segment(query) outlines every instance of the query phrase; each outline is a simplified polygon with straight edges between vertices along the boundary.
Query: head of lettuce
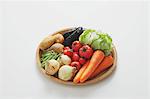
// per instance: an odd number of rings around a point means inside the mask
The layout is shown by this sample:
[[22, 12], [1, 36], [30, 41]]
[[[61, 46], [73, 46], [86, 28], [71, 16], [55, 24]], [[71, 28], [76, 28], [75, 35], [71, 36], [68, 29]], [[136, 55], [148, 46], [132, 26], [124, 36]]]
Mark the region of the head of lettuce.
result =
[[79, 40], [81, 43], [90, 45], [94, 50], [98, 50], [97, 49], [104, 51], [105, 55], [109, 55], [111, 53], [112, 49], [112, 38], [106, 33], [98, 32], [95, 30], [88, 29], [86, 30], [80, 35]]

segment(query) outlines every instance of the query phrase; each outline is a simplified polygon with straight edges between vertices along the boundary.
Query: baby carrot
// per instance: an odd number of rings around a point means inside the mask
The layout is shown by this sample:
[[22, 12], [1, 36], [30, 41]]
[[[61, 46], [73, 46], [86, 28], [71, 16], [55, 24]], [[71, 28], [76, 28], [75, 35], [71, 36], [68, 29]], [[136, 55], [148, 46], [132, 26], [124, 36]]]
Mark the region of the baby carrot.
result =
[[103, 71], [112, 65], [113, 63], [113, 58], [110, 54], [108, 57], [107, 55], [104, 59], [96, 69], [91, 75], [90, 78], [92, 78], [98, 75], [99, 74], [101, 74], [99, 73]]
[[80, 78], [83, 73], [89, 64], [89, 59], [81, 68], [77, 74], [76, 75], [74, 79], [73, 80], [74, 83], [79, 83], [80, 82]]
[[80, 81], [81, 83], [87, 80], [90, 76], [95, 70], [101, 62], [102, 61], [104, 57], [104, 53], [102, 51], [98, 50], [96, 50], [93, 54], [89, 64], [83, 73], [80, 79]]

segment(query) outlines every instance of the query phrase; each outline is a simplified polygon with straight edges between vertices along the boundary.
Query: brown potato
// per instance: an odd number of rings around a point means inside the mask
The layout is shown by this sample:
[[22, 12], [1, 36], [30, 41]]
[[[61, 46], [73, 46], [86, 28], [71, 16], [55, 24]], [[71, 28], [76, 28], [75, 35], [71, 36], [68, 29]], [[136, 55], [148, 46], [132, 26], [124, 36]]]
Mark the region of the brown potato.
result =
[[62, 34], [56, 34], [55, 36], [54, 34], [55, 42], [59, 43], [63, 43], [64, 42], [64, 38]]
[[40, 47], [43, 51], [44, 50], [48, 48], [55, 42], [55, 38], [53, 36], [49, 36], [45, 38], [40, 44]]
[[64, 45], [63, 45], [60, 43], [55, 43], [47, 50], [53, 50], [58, 53], [62, 53], [63, 51]]
[[54, 44], [55, 42], [58, 43], [63, 43], [64, 42], [64, 38], [62, 34], [54, 34], [56, 35], [46, 37], [40, 44], [40, 49], [44, 50], [48, 48]]

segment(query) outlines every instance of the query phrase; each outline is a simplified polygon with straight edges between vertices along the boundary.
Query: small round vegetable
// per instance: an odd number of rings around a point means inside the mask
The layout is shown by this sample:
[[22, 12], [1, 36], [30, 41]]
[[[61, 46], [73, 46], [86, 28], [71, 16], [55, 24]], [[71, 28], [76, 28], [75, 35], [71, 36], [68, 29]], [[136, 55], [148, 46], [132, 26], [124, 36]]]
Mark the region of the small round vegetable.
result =
[[62, 54], [60, 58], [60, 60], [63, 64], [67, 65], [71, 63], [71, 58], [69, 56], [65, 55]]
[[90, 46], [86, 45], [83, 46], [83, 47], [79, 49], [79, 54], [80, 56], [85, 58], [88, 59], [93, 55], [93, 50]]
[[79, 61], [79, 57], [80, 58], [78, 54], [73, 52], [72, 61]]
[[68, 50], [64, 50], [64, 52], [63, 53], [68, 56], [71, 57], [72, 57], [73, 53], [70, 49]]
[[71, 50], [69, 46], [65, 46], [67, 47], [64, 47], [64, 50]]
[[58, 76], [59, 78], [65, 81], [71, 80], [75, 74], [76, 71], [76, 67], [72, 67], [68, 65], [64, 65], [59, 69]]
[[53, 50], [58, 53], [62, 53], [63, 51], [64, 45], [63, 45], [60, 43], [55, 43], [47, 50]]
[[58, 34], [54, 35], [54, 36], [56, 44], [57, 43], [63, 43], [64, 42], [64, 38], [62, 34]]
[[78, 52], [79, 50], [82, 46], [82, 45], [79, 41], [75, 41], [72, 43], [72, 47], [73, 51]]
[[47, 74], [53, 75], [58, 71], [60, 67], [60, 63], [57, 61], [53, 59], [52, 59], [48, 61], [48, 64], [45, 68]]
[[86, 59], [81, 57], [79, 60], [79, 62], [82, 66], [83, 65], [86, 63]]
[[78, 71], [79, 69], [80, 71], [81, 66], [80, 63], [75, 61], [76, 62], [72, 62], [71, 65], [72, 67], [76, 67]]

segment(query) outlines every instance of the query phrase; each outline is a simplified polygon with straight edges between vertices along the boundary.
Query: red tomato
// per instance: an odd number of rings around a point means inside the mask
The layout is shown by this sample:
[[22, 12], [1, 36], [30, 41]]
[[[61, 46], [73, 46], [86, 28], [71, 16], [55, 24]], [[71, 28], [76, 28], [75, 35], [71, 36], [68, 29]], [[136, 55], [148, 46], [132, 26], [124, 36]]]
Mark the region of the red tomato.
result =
[[80, 71], [81, 66], [79, 62], [72, 62], [71, 65], [72, 67], [76, 67], [78, 71], [79, 69]]
[[73, 52], [72, 59], [72, 61], [78, 61], [80, 57], [79, 56], [77, 53]]
[[82, 65], [86, 63], [86, 59], [82, 58], [80, 58], [79, 61], [80, 64]]
[[73, 53], [71, 50], [64, 50], [63, 54], [64, 52], [64, 55], [70, 56], [68, 57], [72, 57]]
[[79, 41], [75, 41], [72, 43], [72, 47], [73, 51], [78, 52], [79, 50], [82, 46], [82, 45]]
[[93, 50], [90, 46], [86, 45], [85, 45], [79, 49], [79, 54], [80, 56], [85, 58], [88, 59], [93, 55]]
[[70, 47], [67, 46], [62, 49], [66, 50], [71, 50]]
[[72, 52], [78, 54], [79, 56], [79, 52]]

